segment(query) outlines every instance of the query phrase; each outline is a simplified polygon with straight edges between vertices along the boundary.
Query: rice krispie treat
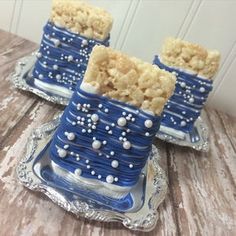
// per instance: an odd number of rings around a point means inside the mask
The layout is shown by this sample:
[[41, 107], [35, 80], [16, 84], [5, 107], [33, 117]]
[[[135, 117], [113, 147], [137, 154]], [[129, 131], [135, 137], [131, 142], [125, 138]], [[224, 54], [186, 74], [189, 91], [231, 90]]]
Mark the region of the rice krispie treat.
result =
[[[161, 110], [174, 89], [175, 77], [173, 74], [161, 70], [156, 66], [143, 62], [137, 58], [133, 58], [112, 49], [101, 46], [96, 46], [92, 51], [85, 78], [81, 86], [77, 86], [75, 91], [61, 119], [61, 122], [53, 138], [50, 148], [50, 154], [53, 166], [71, 175], [81, 183], [86, 183], [87, 188], [92, 189], [97, 193], [109, 197], [109, 201], [112, 199], [120, 200], [113, 206], [121, 210], [129, 209], [133, 204], [130, 200], [126, 205], [124, 203], [130, 195], [129, 193], [139, 181], [141, 177], [141, 172], [145, 165], [148, 157], [152, 148], [152, 142], [159, 127], [160, 117]], [[155, 97], [147, 93], [148, 89], [158, 89], [160, 90]], [[144, 109], [142, 108], [145, 98], [151, 104]], [[140, 96], [134, 97], [133, 91], [140, 91]]]
[[165, 65], [177, 67], [183, 69], [189, 70], [194, 73], [204, 77], [210, 79], [215, 75], [218, 69], [219, 65], [220, 57], [220, 53], [216, 50], [208, 50], [197, 44], [192, 43], [179, 39], [171, 38], [167, 38], [164, 43], [162, 49], [160, 56], [162, 61]]
[[79, 34], [88, 38], [93, 39], [104, 41], [107, 38], [111, 30], [113, 20], [111, 15], [106, 11], [104, 9], [93, 6], [81, 1], [77, 0], [53, 0], [53, 4], [50, 19], [51, 23], [52, 22], [57, 26], [65, 28], [76, 34]]
[[177, 79], [174, 93], [165, 106], [160, 130], [171, 135], [184, 139], [186, 133], [190, 133], [193, 129], [195, 121], [200, 115], [202, 109], [212, 88], [212, 79], [218, 70], [220, 57], [219, 51], [213, 50], [208, 50], [196, 44], [190, 43], [179, 39], [169, 38], [164, 42], [160, 56], [156, 56], [153, 63], [159, 66], [159, 67], [176, 75]]
[[137, 58], [128, 56], [122, 53], [103, 46], [95, 46], [92, 54], [91, 55], [91, 59], [84, 77], [84, 82], [90, 84], [95, 87], [99, 94], [102, 94], [111, 98], [119, 100], [139, 107], [142, 109], [152, 112], [156, 115], [160, 115], [165, 103], [172, 93], [174, 86], [175, 76], [172, 74], [148, 63], [144, 62]]
[[45, 26], [43, 35], [39, 50], [37, 53], [37, 60], [32, 73], [35, 85], [44, 91], [66, 97], [70, 97], [77, 83], [81, 83], [84, 73], [86, 69], [90, 53], [95, 45], [109, 45], [109, 35], [112, 25], [112, 18], [110, 14], [101, 8], [95, 7], [84, 2], [76, 0], [54, 0], [51, 13], [51, 17]]

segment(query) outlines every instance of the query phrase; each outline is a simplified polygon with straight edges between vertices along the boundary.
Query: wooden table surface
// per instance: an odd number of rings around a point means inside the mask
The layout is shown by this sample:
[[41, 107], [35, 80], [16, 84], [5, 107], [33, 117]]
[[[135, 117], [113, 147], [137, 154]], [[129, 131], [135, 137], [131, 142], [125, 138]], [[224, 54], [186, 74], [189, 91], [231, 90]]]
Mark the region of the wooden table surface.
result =
[[0, 74], [1, 78], [0, 91], [0, 227], [0, 236], [23, 235], [48, 235], [52, 236], [61, 235], [86, 235], [94, 235], [171, 235], [236, 235], [236, 133], [236, 119], [225, 114], [209, 108], [202, 115], [210, 130], [210, 151], [206, 153], [197, 152], [191, 149], [168, 144], [161, 141], [156, 141], [161, 155], [161, 164], [165, 171], [169, 182], [169, 191], [164, 202], [159, 209], [160, 218], [155, 229], [151, 233], [133, 232], [124, 228], [120, 223], [103, 223], [87, 220], [82, 218], [78, 219], [63, 210], [41, 194], [33, 192], [23, 187], [16, 178], [15, 168], [23, 153], [23, 149], [32, 130], [51, 119], [62, 107], [48, 102], [32, 94], [20, 91], [14, 88], [8, 76], [13, 71], [16, 60], [28, 54], [37, 48], [36, 44], [0, 30]]

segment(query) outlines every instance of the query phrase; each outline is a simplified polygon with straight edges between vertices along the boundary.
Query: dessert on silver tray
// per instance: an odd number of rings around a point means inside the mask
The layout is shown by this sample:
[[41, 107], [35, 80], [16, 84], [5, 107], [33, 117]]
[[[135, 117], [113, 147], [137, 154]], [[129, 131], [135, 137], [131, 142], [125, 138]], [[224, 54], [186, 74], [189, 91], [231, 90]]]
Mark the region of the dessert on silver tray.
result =
[[158, 219], [158, 207], [164, 199], [167, 191], [167, 183], [165, 175], [158, 163], [159, 158], [157, 147], [153, 146], [146, 165], [142, 172], [139, 183], [132, 191], [134, 200], [137, 208], [129, 212], [120, 212], [108, 207], [105, 200], [103, 204], [96, 201], [93, 195], [89, 194], [85, 196], [86, 188], [78, 182], [78, 179], [69, 174], [65, 174], [58, 169], [55, 169], [52, 164], [47, 152], [47, 148], [45, 149], [50, 141], [59, 123], [59, 118], [57, 118], [52, 121], [34, 130], [28, 140], [25, 155], [19, 163], [17, 167], [17, 174], [19, 179], [23, 185], [32, 190], [41, 192], [50, 198], [55, 203], [67, 211], [71, 212], [77, 216], [85, 217], [89, 219], [107, 222], [120, 222], [126, 227], [133, 230], [149, 231], [154, 228]]
[[[77, 86], [68, 104], [59, 120], [53, 121], [34, 132], [31, 138], [29, 152], [17, 168], [19, 179], [29, 188], [41, 191], [67, 210], [92, 219], [108, 221], [121, 221], [127, 228], [148, 231], [154, 228], [157, 220], [157, 208], [163, 199], [166, 192], [166, 180], [158, 164], [158, 157], [157, 150], [152, 144], [160, 124], [161, 113], [165, 103], [172, 94], [175, 84], [175, 76], [155, 66], [102, 45], [93, 47], [84, 77], [83, 82]], [[153, 98], [149, 91], [154, 85], [161, 88], [162, 92]], [[145, 97], [142, 93], [146, 93], [146, 99], [141, 102], [140, 97]], [[146, 83], [145, 76], [150, 80]]]
[[220, 55], [218, 51], [212, 50], [207, 50], [199, 45], [187, 42], [180, 39], [168, 38], [164, 44], [160, 56], [156, 56], [153, 63], [159, 67], [174, 74], [177, 77], [175, 90], [173, 95], [169, 99], [164, 108], [161, 123], [160, 129], [157, 134], [157, 137], [169, 142], [184, 146], [188, 146], [197, 150], [206, 151], [208, 150], [208, 132], [207, 127], [200, 116], [201, 112], [210, 92], [213, 87], [213, 82], [212, 78], [216, 73], [219, 66]]
[[43, 34], [39, 49], [32, 57], [25, 58], [21, 59], [17, 66], [17, 71], [13, 77], [14, 84], [18, 88], [32, 92], [41, 97], [52, 102], [66, 105], [76, 86], [81, 83], [86, 69], [90, 53], [95, 45], [100, 45], [109, 46], [110, 32], [113, 20], [111, 15], [103, 9], [91, 5], [84, 2], [71, 0], [63, 1], [55, 0], [53, 4], [50, 17], [43, 29]]

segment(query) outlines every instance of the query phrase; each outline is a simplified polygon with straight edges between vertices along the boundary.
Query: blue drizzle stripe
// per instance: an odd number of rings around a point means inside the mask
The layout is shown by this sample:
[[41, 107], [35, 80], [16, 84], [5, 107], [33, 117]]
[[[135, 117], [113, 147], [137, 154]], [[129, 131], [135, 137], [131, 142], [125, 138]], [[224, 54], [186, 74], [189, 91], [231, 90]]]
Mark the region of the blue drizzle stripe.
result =
[[[78, 86], [74, 94], [61, 119], [61, 123], [54, 136], [50, 148], [50, 153], [52, 160], [60, 166], [72, 172], [79, 168], [82, 172], [80, 176], [91, 179], [98, 179], [98, 175], [101, 175], [100, 181], [106, 182], [106, 177], [110, 175], [117, 179], [113, 183], [114, 185], [125, 186], [133, 186], [138, 180], [142, 169], [145, 165], [147, 159], [150, 152], [153, 139], [160, 125], [160, 117], [149, 114], [131, 105], [103, 96], [88, 93], [82, 90]], [[99, 149], [93, 149], [92, 146], [94, 136], [100, 142], [106, 141], [106, 144], [102, 144]], [[123, 143], [126, 140], [120, 140], [119, 137], [125, 137], [131, 143], [131, 149], [123, 149]], [[126, 125], [121, 127], [116, 123], [120, 117], [126, 118]], [[68, 140], [66, 132], [75, 134], [75, 140]], [[62, 159], [58, 153], [58, 149], [66, 151], [66, 156]], [[147, 128], [144, 124], [146, 120], [150, 120], [153, 124], [151, 128]], [[92, 122], [91, 117], [95, 113], [100, 119], [96, 122]], [[118, 161], [119, 165], [117, 168], [111, 166], [112, 161]], [[76, 154], [79, 155], [79, 160], [76, 159]], [[94, 129], [90, 127], [94, 124]], [[91, 105], [86, 108], [87, 104]], [[109, 130], [105, 129], [109, 126]], [[90, 128], [91, 132], [87, 132]], [[121, 134], [125, 132], [125, 136]], [[86, 168], [89, 164], [90, 168]], [[94, 175], [91, 174], [94, 170]], [[144, 134], [148, 132], [147, 136]]]
[[[33, 77], [41, 80], [46, 83], [53, 84], [64, 87], [73, 91], [75, 90], [76, 85], [82, 83], [83, 76], [86, 70], [90, 54], [92, 50], [95, 45], [100, 45], [109, 46], [109, 37], [103, 41], [89, 39], [78, 34], [73, 33], [63, 28], [57, 27], [53, 23], [49, 22], [45, 25], [40, 47], [39, 52], [41, 55], [36, 62], [33, 72]], [[56, 47], [55, 41], [61, 42]], [[68, 62], [68, 57], [72, 57], [74, 58]], [[83, 45], [83, 41], [87, 41], [87, 45]], [[53, 68], [54, 64], [58, 66], [58, 68]]]
[[176, 83], [176, 87], [174, 93], [170, 99], [169, 99], [164, 108], [163, 115], [161, 122], [161, 125], [172, 128], [187, 133], [193, 129], [194, 123], [199, 116], [204, 105], [212, 88], [212, 80], [202, 78], [196, 75], [190, 74], [186, 72], [164, 65], [160, 60], [158, 56], [155, 56], [153, 63], [162, 69], [175, 74], [177, 78]]

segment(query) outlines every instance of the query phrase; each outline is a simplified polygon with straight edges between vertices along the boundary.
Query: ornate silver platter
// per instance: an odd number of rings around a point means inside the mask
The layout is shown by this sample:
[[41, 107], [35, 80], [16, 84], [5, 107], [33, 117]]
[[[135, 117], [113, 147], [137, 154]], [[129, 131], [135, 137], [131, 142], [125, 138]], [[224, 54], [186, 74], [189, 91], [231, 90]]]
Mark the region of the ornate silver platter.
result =
[[18, 61], [17, 61], [14, 73], [10, 75], [12, 79], [13, 83], [15, 87], [22, 90], [31, 92], [49, 101], [57, 104], [66, 105], [68, 104], [70, 98], [61, 96], [52, 92], [49, 92], [42, 89], [34, 85], [34, 79], [32, 76], [32, 71], [37, 58], [35, 53], [32, 53], [32, 54], [22, 58]]
[[73, 213], [77, 216], [81, 216], [93, 220], [109, 222], [121, 222], [126, 227], [133, 230], [148, 231], [152, 230], [155, 226], [158, 219], [158, 214], [157, 209], [158, 207], [164, 199], [167, 191], [167, 183], [165, 175], [158, 163], [159, 155], [156, 147], [154, 146], [148, 160], [147, 164], [142, 173], [144, 181], [142, 190], [136, 190], [138, 191], [142, 191], [142, 203], [139, 208], [134, 211], [128, 212], [121, 212], [110, 209], [103, 205], [93, 202], [89, 196], [86, 197], [71, 193], [73, 186], [69, 185], [65, 188], [61, 188], [61, 186], [56, 184], [52, 185], [51, 182], [53, 182], [55, 178], [51, 178], [52, 180], [45, 179], [40, 173], [42, 166], [48, 165], [50, 168], [50, 158], [46, 154], [40, 157], [40, 155], [50, 141], [59, 123], [59, 116], [52, 121], [34, 130], [28, 140], [25, 154], [23, 158], [19, 163], [17, 167], [17, 175], [21, 183], [31, 190], [42, 192], [47, 196], [55, 203], [66, 210]]
[[167, 142], [182, 146], [190, 147], [194, 149], [199, 151], [203, 151], [207, 152], [209, 150], [209, 146], [208, 137], [209, 136], [208, 132], [208, 128], [204, 121], [203, 121], [201, 117], [200, 117], [195, 121], [194, 126], [192, 132], [187, 134], [182, 138], [176, 137], [178, 136], [171, 135], [161, 131], [161, 127], [160, 129], [156, 135], [156, 137]]

